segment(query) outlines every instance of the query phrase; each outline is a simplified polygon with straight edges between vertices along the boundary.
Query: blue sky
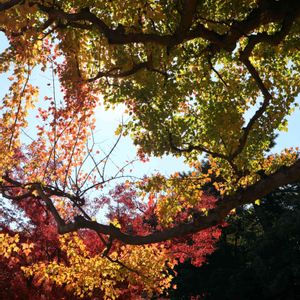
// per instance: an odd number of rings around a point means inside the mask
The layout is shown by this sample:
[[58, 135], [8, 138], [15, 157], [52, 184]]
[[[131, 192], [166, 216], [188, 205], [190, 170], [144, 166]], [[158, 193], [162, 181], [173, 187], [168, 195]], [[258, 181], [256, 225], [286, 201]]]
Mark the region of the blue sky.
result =
[[[114, 134], [115, 128], [123, 121], [121, 120], [127, 118], [124, 114], [124, 107], [120, 106], [113, 110], [106, 111], [103, 106], [99, 106], [96, 111], [97, 127], [95, 131], [95, 135], [99, 143], [99, 147], [104, 151], [109, 149], [111, 145], [113, 145], [117, 137]], [[137, 176], [141, 176], [144, 174], [148, 174], [158, 171], [163, 174], [167, 175], [176, 171], [180, 171], [189, 169], [184, 163], [182, 158], [175, 158], [170, 156], [166, 156], [161, 158], [152, 158], [149, 163], [143, 163], [139, 162], [135, 164], [133, 174]], [[288, 132], [280, 132], [278, 137], [276, 147], [270, 152], [274, 153], [278, 152], [287, 147], [295, 147], [300, 145], [300, 111], [298, 107], [292, 115], [288, 117], [289, 124], [288, 128]], [[131, 160], [135, 157], [136, 149], [128, 136], [121, 139], [121, 140], [112, 156], [112, 158], [116, 165], [121, 166], [128, 160]], [[44, 73], [37, 69], [33, 73], [31, 80], [31, 83], [40, 87], [40, 99], [42, 99], [46, 96], [52, 96], [52, 82], [51, 72]], [[7, 75], [0, 75], [1, 84], [0, 95], [2, 97], [8, 89], [9, 83], [6, 79]], [[35, 110], [29, 115], [31, 126], [25, 130], [27, 133], [32, 132], [38, 121], [35, 117]], [[8, 45], [3, 33], [0, 33], [0, 52]], [[57, 98], [62, 100], [62, 94], [57, 93]], [[59, 91], [59, 84], [56, 79], [56, 90]]]

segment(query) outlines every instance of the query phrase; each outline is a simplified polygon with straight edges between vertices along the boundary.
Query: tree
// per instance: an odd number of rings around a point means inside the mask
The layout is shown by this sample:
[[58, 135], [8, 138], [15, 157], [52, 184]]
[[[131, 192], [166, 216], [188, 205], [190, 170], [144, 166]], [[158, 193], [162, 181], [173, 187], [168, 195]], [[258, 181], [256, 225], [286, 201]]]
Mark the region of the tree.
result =
[[[11, 86], [1, 105], [0, 157], [1, 165], [1, 195], [15, 203], [36, 201], [53, 219], [60, 234], [76, 232], [81, 229], [93, 230], [102, 241], [107, 255], [116, 247], [125, 244], [125, 251], [134, 251], [130, 245], [154, 245], [152, 249], [173, 239], [173, 245], [179, 240], [210, 231], [216, 232], [217, 227], [232, 210], [244, 204], [253, 202], [283, 185], [300, 180], [300, 162], [297, 149], [287, 149], [279, 154], [267, 154], [274, 142], [277, 130], [286, 130], [288, 116], [296, 105], [296, 98], [299, 93], [299, 24], [300, 6], [297, 0], [215, 1], [180, 0], [176, 1], [31, 1], [12, 0], [0, 2], [1, 29], [11, 44], [1, 55], [1, 72], [8, 72]], [[175, 174], [168, 178], [158, 175], [133, 183], [127, 182], [126, 186], [137, 190], [138, 196], [149, 204], [141, 212], [138, 205], [131, 206], [140, 212], [134, 214], [129, 203], [125, 204], [127, 214], [118, 214], [120, 205], [115, 205], [110, 224], [101, 224], [92, 218], [96, 209], [105, 205], [105, 199], [93, 199], [87, 195], [91, 190], [98, 191], [110, 180], [104, 175], [109, 155], [101, 159], [95, 150], [92, 132], [95, 122], [95, 110], [100, 101], [100, 93], [104, 98], [105, 106], [112, 106], [122, 103], [126, 104], [132, 119], [118, 130], [120, 134], [130, 134], [138, 147], [140, 159], [145, 160], [147, 156], [168, 154], [184, 156], [192, 170], [188, 177]], [[30, 79], [33, 69], [39, 66], [44, 70], [50, 67], [59, 78], [65, 98], [60, 102], [54, 95], [38, 102], [38, 88], [31, 84]], [[27, 126], [29, 109], [42, 102], [38, 115], [40, 122], [36, 139], [29, 143], [22, 143], [22, 130]], [[219, 194], [217, 201], [201, 191], [203, 186], [212, 181]], [[203, 174], [199, 156], [203, 153], [207, 155], [211, 167]], [[139, 225], [124, 226], [126, 218], [132, 220], [131, 214], [141, 221]], [[89, 172], [83, 167], [88, 158], [94, 165]], [[212, 245], [212, 238], [205, 236], [206, 240]], [[122, 176], [121, 170], [114, 177]], [[170, 261], [175, 257], [169, 252]]]
[[[0, 250], [0, 258], [2, 274], [2, 286], [0, 294], [3, 299], [51, 299], [55, 296], [59, 298], [74, 299], [74, 297], [83, 298], [109, 299], [117, 297], [121, 299], [135, 299], [142, 295], [149, 297], [154, 294], [160, 294], [169, 287], [173, 276], [169, 273], [174, 267], [177, 259], [183, 262], [188, 256], [196, 266], [202, 265], [205, 256], [214, 250], [214, 245], [220, 234], [220, 228], [213, 228], [169, 242], [148, 246], [138, 246], [134, 247], [109, 239], [90, 231], [81, 231], [77, 234], [69, 234], [59, 237], [56, 230], [54, 218], [49, 214], [45, 213], [45, 207], [39, 203], [38, 199], [23, 198], [17, 202], [18, 206], [11, 211], [6, 211], [5, 216], [0, 224], [3, 230], [0, 236], [1, 245]], [[114, 226], [127, 233], [138, 234], [147, 234], [159, 228], [159, 224], [155, 224], [153, 211], [155, 207], [137, 201], [137, 192], [127, 185], [118, 185], [109, 195], [97, 200], [98, 205], [105, 203], [109, 206], [107, 216], [110, 221], [110, 226]], [[60, 201], [56, 206], [62, 215], [70, 214], [72, 210]], [[202, 205], [211, 206], [217, 199], [213, 197], [205, 197]], [[9, 226], [13, 219], [20, 228], [12, 229]], [[21, 210], [30, 222], [26, 221], [24, 216], [15, 220]], [[178, 214], [177, 218], [185, 218], [184, 214]]]
[[178, 275], [174, 280], [177, 285], [177, 290], [172, 290], [172, 299], [188, 299], [192, 296], [205, 295], [204, 299], [298, 299], [300, 291], [299, 286], [299, 237], [299, 186], [299, 183], [283, 187], [262, 198], [261, 204], [250, 207], [239, 209], [236, 215], [232, 215], [228, 221], [228, 226], [223, 230], [222, 235], [218, 243], [218, 249], [208, 257], [204, 265], [198, 268], [187, 262], [176, 267]]

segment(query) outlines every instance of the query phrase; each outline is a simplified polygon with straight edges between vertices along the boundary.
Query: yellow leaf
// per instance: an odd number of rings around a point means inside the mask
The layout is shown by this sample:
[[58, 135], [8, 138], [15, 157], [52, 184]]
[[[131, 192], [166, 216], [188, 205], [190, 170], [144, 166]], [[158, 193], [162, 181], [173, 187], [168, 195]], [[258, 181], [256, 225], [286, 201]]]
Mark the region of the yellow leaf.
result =
[[206, 217], [208, 214], [208, 210], [206, 208], [202, 208], [201, 210], [204, 214]]
[[38, 195], [39, 197], [39, 194], [37, 190], [34, 190], [32, 193], [33, 195], [37, 197]]
[[257, 200], [256, 199], [254, 203], [256, 204], [254, 205], [260, 205], [261, 203], [262, 202], [258, 199]]

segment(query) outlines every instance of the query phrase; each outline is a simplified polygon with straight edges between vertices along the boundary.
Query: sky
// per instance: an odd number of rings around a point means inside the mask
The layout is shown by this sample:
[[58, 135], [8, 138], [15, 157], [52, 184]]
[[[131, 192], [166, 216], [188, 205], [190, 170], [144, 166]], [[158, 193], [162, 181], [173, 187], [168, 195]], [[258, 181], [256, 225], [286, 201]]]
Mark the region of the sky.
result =
[[[108, 149], [113, 145], [117, 138], [114, 132], [123, 119], [129, 118], [124, 113], [125, 107], [121, 105], [113, 110], [106, 110], [100, 105], [96, 110], [96, 117], [97, 121], [96, 125], [95, 136], [99, 144], [99, 148], [104, 151]], [[187, 171], [188, 167], [184, 163], [183, 159], [170, 156], [165, 156], [161, 158], [151, 158], [149, 163], [136, 162], [133, 167], [133, 174], [140, 177], [145, 174], [149, 175], [158, 171], [164, 175], [168, 175], [177, 171]], [[288, 132], [279, 132], [276, 145], [271, 152], [276, 153], [287, 147], [295, 147], [300, 145], [300, 109], [298, 108], [288, 119], [289, 124], [288, 128]], [[134, 159], [136, 154], [136, 149], [129, 137], [124, 137], [117, 146], [111, 158], [118, 167], [123, 166], [125, 162]], [[46, 96], [51, 97], [53, 93], [52, 86], [52, 76], [50, 70], [44, 73], [37, 69], [34, 71], [30, 80], [31, 84], [40, 86], [40, 100]], [[29, 135], [33, 133], [38, 121], [35, 117], [36, 111], [32, 111], [29, 116], [30, 127], [24, 130]], [[1, 84], [0, 95], [1, 99], [8, 89], [10, 82], [6, 79], [8, 75], [0, 75]], [[0, 33], [0, 53], [9, 45], [3, 33]], [[59, 91], [59, 83], [56, 77], [55, 84], [57, 93], [56, 95], [57, 99], [62, 99], [63, 95]], [[24, 135], [24, 139], [26, 142], [26, 136]], [[298, 104], [300, 99], [298, 97]]]

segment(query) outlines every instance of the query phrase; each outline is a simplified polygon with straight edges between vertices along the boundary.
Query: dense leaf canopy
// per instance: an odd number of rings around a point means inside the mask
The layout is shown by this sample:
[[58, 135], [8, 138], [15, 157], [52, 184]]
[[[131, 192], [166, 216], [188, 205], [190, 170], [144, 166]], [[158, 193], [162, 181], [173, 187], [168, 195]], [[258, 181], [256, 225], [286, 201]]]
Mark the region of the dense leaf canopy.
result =
[[[87, 281], [78, 282], [77, 289], [68, 283], [79, 271], [75, 267], [69, 271], [70, 279], [61, 275], [66, 265], [58, 266], [60, 255], [37, 256], [22, 269], [29, 276], [37, 276], [39, 284], [44, 280], [54, 281], [57, 286], [65, 284], [78, 295], [86, 295], [87, 290], [101, 289], [102, 297], [120, 297], [126, 285], [132, 293], [144, 289], [147, 293], [160, 292], [171, 283], [164, 270], [168, 264], [171, 269], [178, 257], [181, 261], [189, 257], [198, 265], [202, 263], [205, 255], [213, 251], [223, 219], [238, 206], [256, 201], [277, 188], [300, 180], [300, 162], [297, 149], [287, 149], [277, 154], [270, 154], [277, 131], [287, 129], [287, 117], [296, 108], [299, 91], [300, 4], [297, 0], [211, 0], [87, 1], [8, 0], [0, 2], [0, 29], [9, 40], [9, 47], [0, 54], [0, 71], [7, 74], [11, 86], [1, 101], [0, 130], [0, 189], [2, 197], [11, 200], [10, 204], [2, 209], [1, 227], [8, 234], [2, 235], [4, 259], [16, 259], [13, 253], [31, 253], [31, 242], [23, 249], [13, 232], [22, 228], [22, 239], [38, 243], [37, 230], [46, 233], [45, 222], [60, 234], [69, 233], [68, 238], [61, 238], [61, 247], [57, 237], [50, 239], [64, 254], [65, 260], [78, 265], [88, 258], [97, 260], [97, 264], [109, 270], [100, 288], [93, 280], [97, 273], [86, 275], [86, 269], [81, 271]], [[159, 174], [146, 177], [137, 182], [129, 180], [119, 186], [106, 197], [101, 197], [101, 190], [109, 181], [123, 176], [123, 167], [112, 177], [106, 177], [106, 169], [111, 153], [103, 156], [97, 152], [93, 131], [95, 127], [96, 109], [103, 100], [105, 106], [112, 108], [121, 103], [126, 105], [130, 120], [116, 131], [118, 135], [130, 135], [137, 146], [140, 159], [167, 154], [184, 157], [191, 170], [187, 175], [176, 173], [167, 178]], [[57, 99], [53, 82], [53, 93], [41, 100], [38, 95], [39, 89], [30, 82], [32, 71], [37, 68], [52, 70], [52, 75], [59, 78], [64, 99]], [[26, 143], [22, 137], [25, 127], [32, 128], [32, 118], [28, 118], [28, 113], [37, 106], [39, 123], [32, 141]], [[88, 251], [74, 232], [81, 229], [90, 229], [82, 234], [81, 239], [99, 240], [99, 250]], [[108, 223], [99, 223], [96, 217], [102, 209], [108, 212]], [[129, 270], [144, 279], [140, 285], [126, 275]], [[205, 192], [208, 182], [218, 191], [214, 197]], [[200, 160], [205, 153], [209, 167], [203, 167]], [[11, 219], [17, 221], [16, 230], [8, 226]], [[113, 295], [113, 284], [118, 284], [121, 288]], [[35, 220], [34, 210], [40, 211], [40, 218]], [[28, 222], [20, 215], [22, 211], [28, 218]], [[141, 276], [148, 270], [149, 277]]]

